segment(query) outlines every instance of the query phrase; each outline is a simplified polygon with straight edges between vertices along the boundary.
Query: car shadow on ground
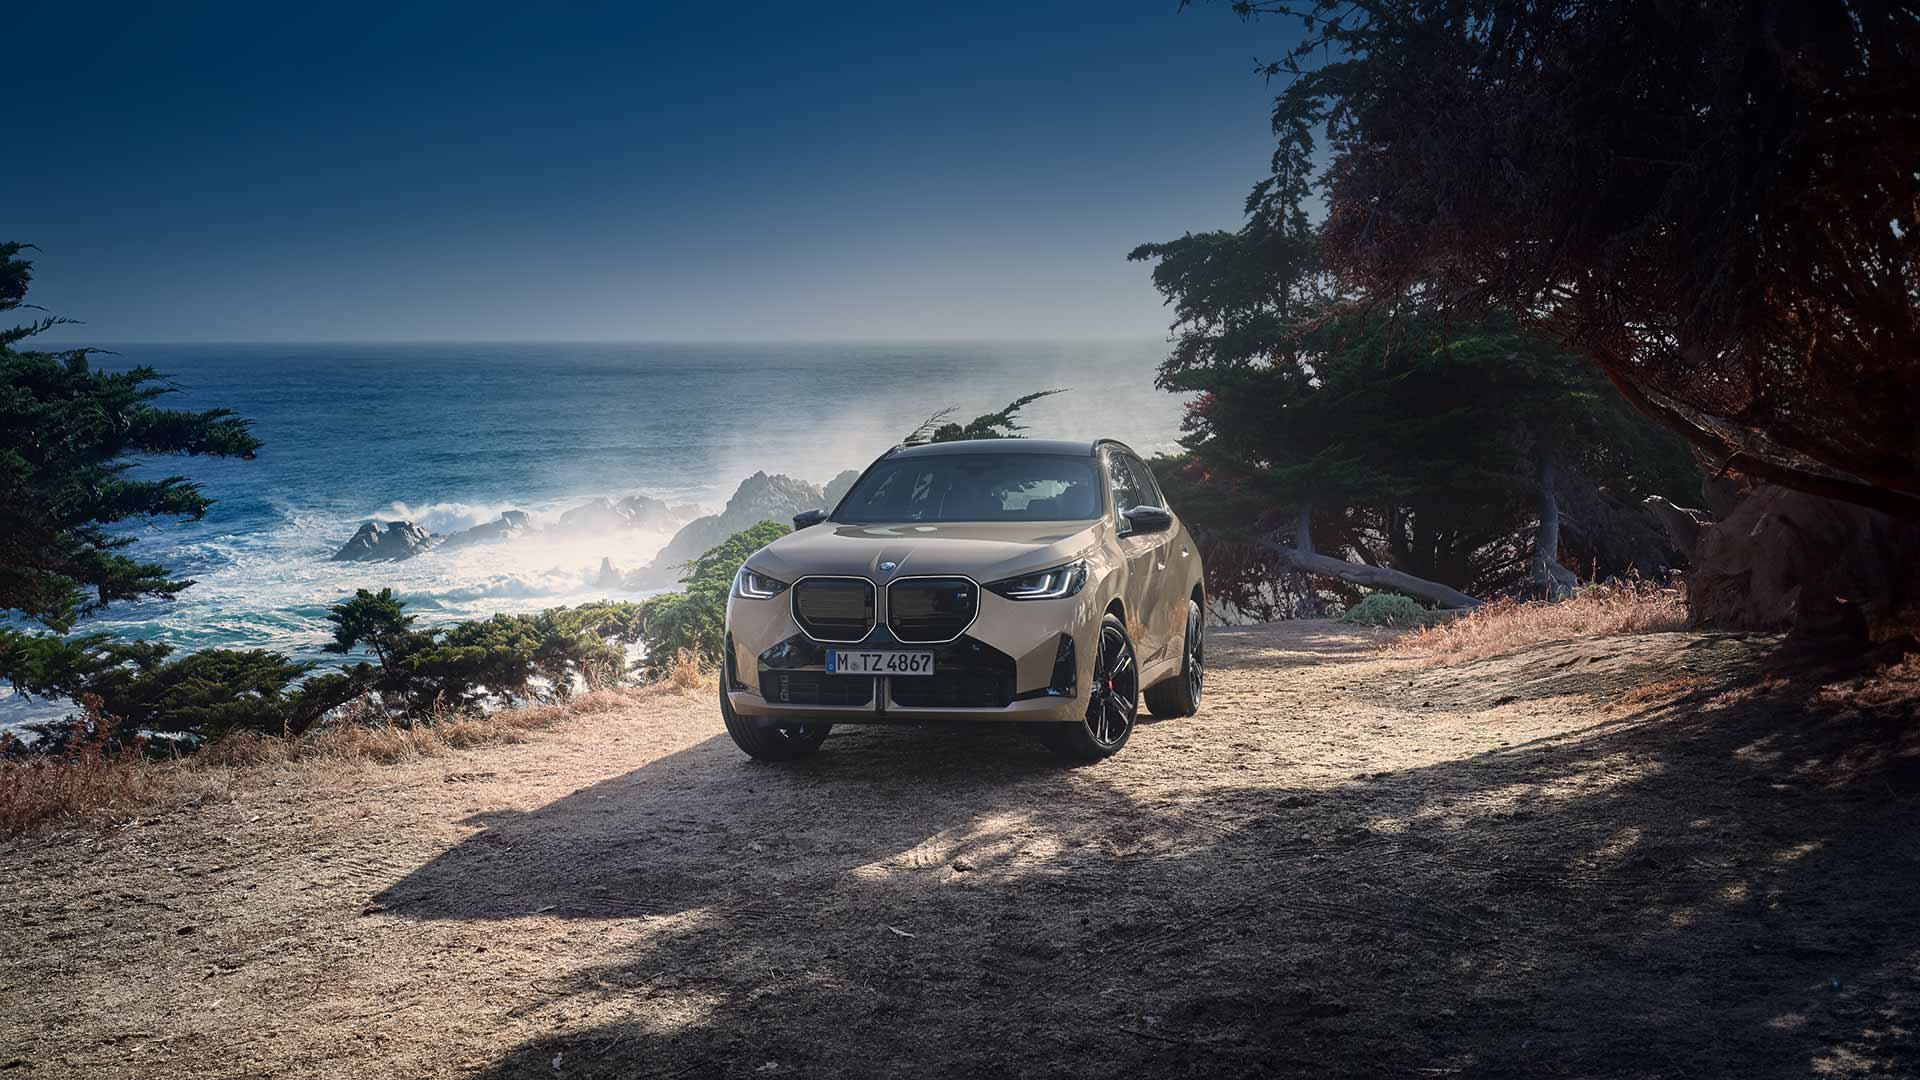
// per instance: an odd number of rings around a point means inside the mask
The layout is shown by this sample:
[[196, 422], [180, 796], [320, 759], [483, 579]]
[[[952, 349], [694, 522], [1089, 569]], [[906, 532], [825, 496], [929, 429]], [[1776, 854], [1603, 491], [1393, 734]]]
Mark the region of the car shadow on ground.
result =
[[815, 759], [776, 768], [749, 763], [718, 737], [528, 814], [503, 815], [378, 898], [403, 918], [488, 920], [539, 912], [584, 921], [652, 915], [644, 930], [541, 987], [564, 1031], [520, 1045], [486, 1076], [566, 1076], [855, 1075], [1776, 1076], [1915, 1073], [1920, 1060], [1920, 776], [1911, 711], [1857, 712], [1753, 668], [1739, 693], [1721, 683], [1620, 711], [1578, 733], [1317, 788], [1235, 783], [1232, 775], [1152, 776], [1145, 760], [1067, 771], [1013, 731], [839, 731]]

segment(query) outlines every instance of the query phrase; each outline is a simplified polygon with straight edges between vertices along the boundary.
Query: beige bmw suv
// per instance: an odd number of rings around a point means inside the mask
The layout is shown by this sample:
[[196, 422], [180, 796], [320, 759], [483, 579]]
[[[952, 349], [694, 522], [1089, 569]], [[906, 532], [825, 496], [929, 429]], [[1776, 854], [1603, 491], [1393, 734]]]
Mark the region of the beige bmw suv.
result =
[[811, 510], [794, 517], [795, 530], [750, 556], [737, 575], [727, 609], [721, 708], [728, 732], [743, 751], [763, 760], [788, 760], [816, 751], [835, 724], [940, 721], [1025, 722], [1068, 759], [1093, 762], [1116, 753], [1129, 740], [1142, 699], [1155, 716], [1183, 716], [1198, 709], [1203, 682], [1203, 574], [1197, 548], [1138, 455], [1112, 439], [1090, 443], [1005, 439], [897, 447], [875, 460], [832, 511]]

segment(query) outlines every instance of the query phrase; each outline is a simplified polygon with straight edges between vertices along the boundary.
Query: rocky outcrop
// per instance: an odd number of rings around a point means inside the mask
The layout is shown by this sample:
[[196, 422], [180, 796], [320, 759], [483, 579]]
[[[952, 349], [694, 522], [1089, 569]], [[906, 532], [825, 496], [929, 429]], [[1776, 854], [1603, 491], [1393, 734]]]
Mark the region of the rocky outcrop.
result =
[[450, 535], [438, 546], [444, 549], [457, 549], [469, 546], [501, 542], [519, 538], [530, 531], [530, 517], [524, 511], [504, 511], [498, 519]]
[[827, 506], [823, 491], [809, 483], [782, 475], [770, 475], [761, 471], [743, 481], [720, 514], [697, 518], [679, 530], [648, 566], [629, 575], [628, 584], [630, 588], [659, 588], [676, 583], [684, 565], [736, 533], [768, 519], [785, 523], [799, 511]]
[[[378, 561], [406, 559], [432, 548], [452, 550], [519, 539], [536, 532], [529, 513], [509, 509], [495, 520], [445, 536], [433, 535], [411, 521], [368, 521], [331, 559], [335, 561]], [[657, 498], [636, 494], [614, 499], [600, 497], [565, 512], [549, 531], [586, 534], [624, 530], [666, 531], [696, 518], [700, 508], [690, 505], [671, 505]], [[776, 504], [781, 500], [777, 484], [755, 497]], [[784, 476], [768, 480], [789, 483]]]
[[635, 494], [623, 497], [617, 501], [601, 497], [567, 511], [558, 519], [558, 529], [576, 532], [600, 532], [625, 529], [664, 530], [687, 522], [698, 509], [686, 506], [674, 507], [659, 499], [644, 495]]
[[593, 588], [609, 590], [620, 589], [624, 587], [624, 576], [608, 557], [603, 558], [593, 583]]
[[846, 470], [837, 475], [824, 486], [823, 493], [823, 502], [820, 508], [830, 511], [834, 509], [861, 474], [859, 470]]
[[570, 532], [599, 532], [628, 527], [628, 516], [605, 497], [599, 497], [563, 513], [558, 520], [557, 529]]
[[411, 521], [385, 521], [375, 520], [363, 524], [350, 540], [332, 556], [332, 561], [396, 561], [410, 558], [433, 546], [437, 538]]
[[1732, 507], [1725, 517], [1699, 533], [1689, 585], [1689, 600], [1697, 623], [1725, 629], [1788, 630], [1809, 637], [1864, 637], [1869, 626], [1909, 613], [1920, 601], [1920, 527], [1877, 511], [1784, 488], [1761, 485]]

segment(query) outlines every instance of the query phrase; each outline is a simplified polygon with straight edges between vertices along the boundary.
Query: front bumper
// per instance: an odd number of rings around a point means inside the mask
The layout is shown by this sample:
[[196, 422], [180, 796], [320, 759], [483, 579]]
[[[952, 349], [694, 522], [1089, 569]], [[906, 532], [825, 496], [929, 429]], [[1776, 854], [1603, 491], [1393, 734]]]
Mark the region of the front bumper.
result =
[[[858, 644], [815, 641], [797, 624], [784, 595], [768, 600], [732, 598], [728, 605], [726, 683], [731, 706], [738, 715], [769, 718], [815, 718], [840, 723], [967, 721], [1063, 722], [1083, 717], [1100, 619], [1091, 595], [1052, 601], [1011, 601], [981, 588], [978, 614], [960, 637], [941, 643], [902, 642], [890, 631], [883, 611], [872, 629]], [[825, 672], [825, 653], [828, 648], [926, 650], [936, 654], [932, 676], [847, 676]]]

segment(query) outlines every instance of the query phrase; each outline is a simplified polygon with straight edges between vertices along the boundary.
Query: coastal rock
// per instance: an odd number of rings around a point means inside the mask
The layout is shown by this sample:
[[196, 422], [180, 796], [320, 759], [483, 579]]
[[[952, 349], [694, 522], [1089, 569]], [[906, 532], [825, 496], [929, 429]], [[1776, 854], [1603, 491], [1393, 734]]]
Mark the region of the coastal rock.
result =
[[435, 537], [423, 528], [410, 521], [386, 521], [374, 520], [363, 524], [350, 540], [332, 556], [332, 561], [396, 561], [410, 558], [434, 545]]
[[684, 565], [736, 533], [768, 519], [784, 523], [800, 511], [826, 505], [823, 490], [799, 479], [760, 471], [741, 483], [720, 514], [697, 518], [680, 529], [649, 565], [631, 574], [627, 583], [629, 588], [654, 588], [672, 585], [678, 580]]
[[651, 530], [664, 530], [682, 525], [698, 515], [698, 508], [690, 506], [674, 507], [659, 499], [637, 494], [623, 497], [616, 505], [626, 516], [632, 528]]
[[664, 530], [687, 522], [698, 510], [692, 507], [671, 507], [663, 500], [635, 493], [616, 500], [600, 497], [567, 511], [559, 517], [558, 528], [574, 532], [602, 532], [624, 529]]
[[592, 586], [597, 589], [619, 589], [624, 587], [624, 577], [608, 556], [603, 558]]
[[782, 475], [770, 475], [761, 470], [743, 481], [729, 501], [720, 516], [725, 524], [738, 526], [730, 529], [727, 535], [765, 520], [783, 520], [802, 510], [815, 507], [825, 499], [822, 490], [812, 484]]
[[500, 542], [518, 538], [530, 530], [530, 516], [521, 510], [504, 511], [498, 519], [449, 535], [439, 546], [445, 549], [455, 549], [480, 544]]
[[605, 497], [599, 497], [563, 513], [558, 520], [558, 528], [572, 532], [600, 532], [629, 527], [630, 519], [628, 514]]
[[820, 508], [831, 512], [860, 476], [860, 471], [850, 469], [840, 473], [827, 483], [823, 491], [823, 502]]

